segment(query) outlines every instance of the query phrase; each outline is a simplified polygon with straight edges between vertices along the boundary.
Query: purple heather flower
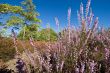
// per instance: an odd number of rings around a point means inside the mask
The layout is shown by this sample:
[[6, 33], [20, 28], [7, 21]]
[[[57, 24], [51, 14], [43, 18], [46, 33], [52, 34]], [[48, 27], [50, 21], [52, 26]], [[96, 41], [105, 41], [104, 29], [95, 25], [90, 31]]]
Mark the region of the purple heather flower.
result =
[[92, 13], [92, 9], [90, 9], [90, 20], [89, 25], [93, 24], [92, 23], [93, 18], [94, 14]]
[[71, 8], [69, 8], [68, 11], [68, 25], [70, 28], [70, 24], [71, 12]]
[[60, 66], [60, 70], [62, 71], [64, 65], [64, 61], [63, 60]]
[[90, 4], [91, 4], [91, 0], [88, 0], [88, 2], [86, 6], [86, 20], [88, 15], [89, 12]]
[[84, 73], [85, 67], [85, 63], [81, 62], [81, 73]]
[[81, 22], [80, 15], [79, 11], [77, 11], [77, 15], [79, 23], [80, 25]]
[[94, 68], [96, 64], [93, 59], [90, 63], [89, 69], [90, 67], [90, 72], [93, 73], [94, 72]]
[[33, 41], [31, 37], [30, 39], [30, 43], [32, 46], [36, 46], [33, 44]]
[[97, 52], [98, 50], [97, 46], [94, 50]]
[[55, 21], [57, 26], [59, 27], [59, 21], [57, 17], [55, 17]]
[[58, 31], [60, 31], [59, 28], [59, 21], [57, 17], [55, 17], [56, 27], [57, 25]]
[[75, 73], [79, 73], [79, 69], [80, 70], [77, 66], [75, 69]]
[[70, 24], [71, 12], [71, 8], [69, 8], [68, 11], [68, 31], [69, 29], [68, 36], [68, 41], [70, 44]]
[[16, 67], [19, 73], [25, 73], [26, 72], [25, 68], [24, 70], [25, 64], [21, 58], [18, 58], [17, 62], [15, 63], [17, 64]]
[[81, 20], [83, 20], [83, 13], [84, 15], [83, 10], [83, 3], [81, 3], [80, 8]]
[[105, 58], [107, 59], [109, 56], [110, 52], [108, 48], [103, 49], [105, 50]]
[[96, 17], [96, 20], [94, 22], [93, 31], [95, 31], [98, 25], [99, 21], [98, 22], [98, 17]]

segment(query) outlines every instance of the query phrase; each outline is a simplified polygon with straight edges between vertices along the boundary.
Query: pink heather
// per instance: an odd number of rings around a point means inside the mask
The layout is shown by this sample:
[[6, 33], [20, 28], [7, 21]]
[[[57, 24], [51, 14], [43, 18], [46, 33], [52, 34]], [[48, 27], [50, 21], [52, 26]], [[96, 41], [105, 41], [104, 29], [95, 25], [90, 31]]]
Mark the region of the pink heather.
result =
[[81, 3], [80, 8], [81, 20], [83, 20], [83, 3]]
[[69, 8], [68, 11], [68, 25], [70, 28], [70, 24], [71, 12], [71, 8]]
[[88, 15], [89, 12], [90, 4], [91, 4], [91, 0], [88, 0], [88, 2], [86, 6], [86, 20]]

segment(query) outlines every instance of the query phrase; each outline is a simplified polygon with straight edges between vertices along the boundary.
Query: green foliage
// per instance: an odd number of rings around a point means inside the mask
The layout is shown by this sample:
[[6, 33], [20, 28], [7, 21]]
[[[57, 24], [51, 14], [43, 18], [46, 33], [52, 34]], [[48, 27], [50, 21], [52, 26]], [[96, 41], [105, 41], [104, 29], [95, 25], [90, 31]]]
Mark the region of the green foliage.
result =
[[52, 41], [56, 41], [57, 39], [57, 34], [54, 30], [50, 28], [45, 28], [47, 29], [43, 29], [40, 31], [39, 32], [40, 36], [36, 39], [43, 41], [50, 41], [48, 40]]
[[[37, 24], [41, 22], [41, 20], [40, 20], [36, 17], [40, 14], [37, 12], [36, 11], [35, 6], [32, 1], [33, 0], [26, 0], [22, 2], [22, 7], [20, 6], [14, 6], [7, 4], [0, 4], [0, 13], [2, 14], [6, 14], [10, 13], [15, 14], [19, 14], [19, 16], [16, 15], [12, 16], [10, 16], [12, 17], [8, 19], [6, 23], [7, 27], [6, 29], [10, 28], [11, 27], [16, 27], [17, 25], [17, 28], [23, 28], [19, 31], [25, 32], [26, 34], [26, 36], [30, 36], [30, 33], [31, 33], [33, 37], [33, 33], [35, 33], [35, 31], [32, 31], [30, 32], [31, 27], [30, 29], [30, 27], [31, 23], [33, 27], [33, 24]], [[25, 37], [25, 34], [22, 35]], [[38, 27], [37, 28], [38, 30]]]
[[0, 13], [4, 13], [2, 14], [7, 13], [21, 13], [23, 11], [22, 7], [18, 6], [14, 6], [7, 4], [0, 4]]
[[7, 26], [17, 26], [23, 24], [24, 21], [19, 17], [15, 16], [12, 16], [7, 22]]
[[29, 13], [30, 12], [32, 11], [33, 13], [35, 9], [35, 6], [32, 1], [33, 0], [24, 0], [21, 4], [25, 6]]
[[21, 16], [22, 15], [24, 17], [26, 18], [24, 19], [35, 22], [39, 22], [40, 24], [41, 20], [40, 21], [37, 17], [36, 19], [36, 14], [34, 14], [31, 12], [22, 12]]
[[37, 12], [36, 11], [35, 5], [33, 4], [32, 0], [24, 0], [22, 3], [22, 4], [24, 7], [24, 13], [23, 11], [21, 15], [25, 17], [26, 19], [27, 20], [35, 22], [40, 22], [42, 21], [35, 17], [39, 16], [39, 13]]
[[[26, 40], [30, 38], [31, 36], [35, 39], [39, 41], [50, 41], [48, 40], [52, 41], [56, 41], [57, 39], [57, 34], [54, 30], [50, 29], [43, 29], [40, 31], [38, 31], [38, 27], [40, 26], [34, 24], [32, 25], [26, 26], [25, 29], [25, 33], [26, 31], [25, 36], [26, 34], [25, 38]], [[22, 39], [23, 34], [23, 30], [22, 29], [18, 35], [18, 38]]]
[[[22, 4], [24, 8], [24, 10], [21, 15], [24, 16], [25, 18], [24, 18], [24, 21], [25, 21], [24, 26], [22, 27], [23, 28], [21, 31], [22, 32], [21, 35], [23, 35], [23, 39], [28, 39], [30, 36], [33, 36], [35, 39], [36, 33], [38, 29], [38, 27], [36, 26], [36, 23], [38, 24], [39, 23], [41, 22], [41, 20], [39, 20], [37, 17], [39, 14], [36, 12], [35, 7], [33, 3], [32, 0], [26, 0], [22, 2]], [[36, 29], [36, 31], [35, 30], [33, 32], [32, 29], [33, 29], [33, 26]], [[26, 21], [29, 21], [29, 25], [26, 23]], [[29, 26], [32, 25], [32, 26]], [[35, 24], [35, 25], [34, 25]], [[32, 28], [31, 27], [32, 27]], [[37, 28], [36, 28], [37, 27]]]
[[6, 38], [6, 32], [7, 34], [6, 29], [7, 28], [2, 28], [0, 31], [1, 36], [4, 37], [5, 36]]
[[25, 39], [29, 39], [32, 35], [34, 38], [37, 38], [37, 33], [39, 26], [38, 24], [33, 24], [29, 25], [25, 27], [24, 26], [18, 35], [18, 38], [23, 39], [24, 31], [25, 28], [25, 36], [26, 34]]
[[[15, 13], [15, 14], [20, 14], [21, 16], [25, 17], [27, 20], [35, 21], [35, 22], [42, 22], [40, 20], [35, 17], [39, 15], [38, 13], [34, 11], [36, 9], [32, 10], [33, 9], [33, 6], [29, 5], [29, 3], [25, 4], [26, 7], [30, 7], [30, 8], [23, 9], [22, 7], [19, 6], [13, 6], [8, 4], [0, 4], [0, 13], [5, 14], [5, 13]], [[31, 5], [32, 3], [30, 3]], [[30, 6], [31, 6], [31, 7]], [[32, 8], [31, 7], [32, 7]], [[33, 11], [34, 11], [34, 12]]]

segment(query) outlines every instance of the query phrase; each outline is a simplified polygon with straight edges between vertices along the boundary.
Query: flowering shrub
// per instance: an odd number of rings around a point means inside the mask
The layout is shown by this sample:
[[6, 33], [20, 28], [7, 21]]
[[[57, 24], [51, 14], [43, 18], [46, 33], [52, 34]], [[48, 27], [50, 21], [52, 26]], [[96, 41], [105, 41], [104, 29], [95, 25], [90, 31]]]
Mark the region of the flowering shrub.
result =
[[[17, 39], [15, 34], [13, 30], [12, 32], [13, 36], [14, 45], [16, 49], [16, 53], [17, 57], [18, 58], [22, 61], [22, 66], [20, 63], [19, 65], [21, 69], [18, 69], [18, 67], [17, 68], [19, 73], [23, 68], [25, 66], [26, 66], [25, 71], [28, 73], [110, 73], [110, 36], [110, 32], [106, 31], [103, 27], [100, 31], [98, 28], [98, 16], [94, 21], [93, 18], [94, 14], [92, 13], [92, 9], [90, 9], [90, 4], [91, 2], [92, 1], [88, 0], [86, 7], [86, 12], [84, 15], [84, 10], [82, 2], [80, 6], [80, 11], [77, 12], [79, 23], [82, 26], [78, 28], [72, 27], [71, 26], [70, 20], [71, 14], [71, 8], [69, 8], [68, 13], [68, 27], [66, 28], [58, 34], [58, 38], [56, 42], [53, 43], [49, 42], [45, 44], [46, 46], [44, 50], [40, 50], [35, 44], [34, 38], [30, 37], [30, 44], [32, 47], [34, 51], [33, 53], [27, 48], [25, 46], [25, 41], [23, 41], [21, 42], [25, 55], [28, 57], [28, 61], [27, 61], [23, 58], [21, 54], [18, 50], [16, 42], [17, 42]], [[59, 25], [58, 18], [55, 18], [57, 26], [59, 27]], [[18, 63], [17, 61], [17, 67], [18, 65]], [[18, 61], [20, 60], [16, 60]]]

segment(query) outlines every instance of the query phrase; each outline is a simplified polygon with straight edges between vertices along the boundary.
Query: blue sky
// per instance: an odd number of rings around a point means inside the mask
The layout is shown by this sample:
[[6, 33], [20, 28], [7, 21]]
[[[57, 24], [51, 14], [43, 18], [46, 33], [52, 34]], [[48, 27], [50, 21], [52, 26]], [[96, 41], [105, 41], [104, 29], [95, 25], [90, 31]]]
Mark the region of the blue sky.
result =
[[[58, 17], [60, 23], [60, 27], [62, 28], [66, 26], [67, 26], [67, 11], [70, 6], [72, 10], [71, 23], [71, 25], [78, 26], [77, 17], [77, 11], [79, 8], [81, 1], [84, 5], [85, 6], [86, 6], [87, 0], [33, 0], [34, 4], [38, 7], [36, 9], [40, 14], [41, 15], [37, 18], [40, 18], [42, 21], [41, 26], [45, 28], [47, 23], [49, 23], [52, 28], [55, 29], [56, 29], [56, 25], [55, 22], [54, 17]], [[95, 16], [96, 18], [98, 15], [99, 19], [99, 25], [102, 26], [106, 27], [110, 27], [110, 0], [91, 0], [91, 6]], [[8, 3], [14, 5], [20, 5], [20, 2], [24, 0], [0, 0], [0, 3]]]

